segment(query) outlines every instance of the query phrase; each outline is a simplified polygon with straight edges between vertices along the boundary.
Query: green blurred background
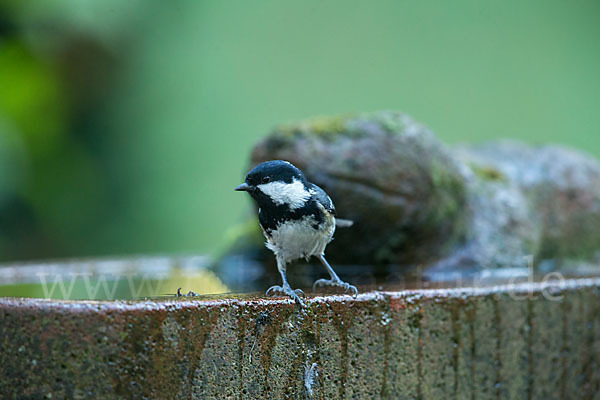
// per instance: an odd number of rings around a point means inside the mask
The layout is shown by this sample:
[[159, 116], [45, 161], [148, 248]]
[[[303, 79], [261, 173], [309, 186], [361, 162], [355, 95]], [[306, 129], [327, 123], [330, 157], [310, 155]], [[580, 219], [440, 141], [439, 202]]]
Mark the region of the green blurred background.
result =
[[600, 2], [552, 0], [362, 1], [182, 1], [62, 0], [30, 2], [0, 0], [0, 260], [115, 254], [180, 252], [214, 252], [222, 250], [236, 223], [250, 213], [249, 200], [231, 190], [243, 179], [251, 146], [275, 124], [317, 115], [384, 109], [401, 109], [432, 128], [442, 140], [450, 143], [508, 137], [534, 142], [559, 142], [600, 155]]

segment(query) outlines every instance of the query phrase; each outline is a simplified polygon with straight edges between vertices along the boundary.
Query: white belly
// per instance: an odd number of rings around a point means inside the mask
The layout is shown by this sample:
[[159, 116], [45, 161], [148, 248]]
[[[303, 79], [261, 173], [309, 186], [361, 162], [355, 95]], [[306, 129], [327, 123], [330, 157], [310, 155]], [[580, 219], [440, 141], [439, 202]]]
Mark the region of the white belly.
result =
[[315, 221], [313, 217], [305, 217], [301, 220], [295, 221], [290, 221], [280, 224], [277, 229], [271, 231], [271, 237], [267, 237], [267, 241], [266, 246], [274, 252], [279, 261], [286, 263], [295, 259], [302, 258], [308, 259], [310, 256], [323, 254], [326, 246], [331, 241], [335, 228], [334, 218], [330, 218], [318, 231], [314, 227]]

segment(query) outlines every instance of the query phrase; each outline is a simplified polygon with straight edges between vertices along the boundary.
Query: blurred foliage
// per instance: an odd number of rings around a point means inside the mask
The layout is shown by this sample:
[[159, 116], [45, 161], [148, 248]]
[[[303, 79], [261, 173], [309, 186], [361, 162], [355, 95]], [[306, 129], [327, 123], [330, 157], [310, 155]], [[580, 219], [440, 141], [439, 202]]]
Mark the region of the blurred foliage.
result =
[[251, 145], [275, 124], [316, 115], [399, 108], [427, 124], [446, 142], [477, 141], [498, 137], [512, 137], [529, 141], [564, 143], [600, 155], [600, 3], [593, 0], [566, 2], [557, 0], [503, 1], [459, 0], [455, 2], [387, 0], [372, 3], [348, 0], [291, 2], [276, 1], [180, 1], [60, 0], [46, 2], [0, 1], [0, 260], [142, 252], [216, 251], [224, 246], [227, 229], [249, 213], [248, 198], [232, 191], [243, 177]]

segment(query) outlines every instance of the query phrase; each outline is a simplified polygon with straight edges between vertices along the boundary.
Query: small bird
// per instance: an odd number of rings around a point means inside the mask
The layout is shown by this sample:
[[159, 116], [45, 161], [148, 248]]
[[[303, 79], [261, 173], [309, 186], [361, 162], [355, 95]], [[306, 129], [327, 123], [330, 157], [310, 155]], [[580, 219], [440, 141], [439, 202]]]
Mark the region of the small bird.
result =
[[259, 224], [267, 241], [266, 245], [275, 255], [279, 272], [282, 278], [282, 286], [272, 286], [267, 290], [266, 295], [282, 293], [291, 297], [301, 307], [305, 306], [299, 296], [305, 296], [301, 289], [291, 289], [286, 277], [286, 265], [295, 259], [304, 258], [308, 261], [311, 256], [316, 256], [329, 273], [331, 279], [318, 279], [312, 287], [328, 285], [340, 287], [356, 296], [358, 292], [356, 287], [341, 280], [324, 257], [325, 248], [332, 239], [336, 226], [350, 226], [353, 222], [335, 218], [335, 209], [332, 201], [323, 189], [308, 181], [300, 170], [288, 161], [275, 160], [260, 163], [246, 175], [245, 182], [238, 186], [234, 190], [248, 192], [258, 205]]

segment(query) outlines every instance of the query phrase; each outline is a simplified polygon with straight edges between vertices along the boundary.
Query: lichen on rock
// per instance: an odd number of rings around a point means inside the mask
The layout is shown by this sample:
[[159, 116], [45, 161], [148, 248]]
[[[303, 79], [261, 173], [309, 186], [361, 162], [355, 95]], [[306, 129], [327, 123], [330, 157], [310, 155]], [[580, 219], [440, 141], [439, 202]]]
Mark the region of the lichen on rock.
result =
[[[334, 200], [338, 216], [355, 221], [352, 229], [338, 230], [335, 241], [328, 246], [328, 253], [340, 262], [368, 263], [417, 263], [428, 262], [442, 255], [445, 250], [464, 236], [464, 226], [466, 192], [460, 164], [456, 160], [428, 129], [403, 114], [389, 111], [318, 119], [277, 128], [266, 138], [256, 145], [252, 153], [252, 165], [271, 159], [286, 159], [304, 171], [309, 180], [324, 188]], [[353, 251], [347, 251], [350, 243]]]
[[254, 147], [251, 157], [251, 165], [274, 159], [288, 160], [303, 170], [309, 180], [324, 188], [335, 203], [338, 216], [356, 222], [351, 229], [337, 229], [334, 241], [327, 247], [328, 255], [337, 263], [373, 265], [397, 264], [406, 268], [424, 265], [429, 271], [471, 270], [523, 266], [527, 256], [537, 261], [550, 260], [557, 265], [566, 260], [589, 260], [600, 250], [600, 164], [594, 159], [579, 152], [556, 146], [532, 146], [517, 142], [500, 141], [481, 145], [445, 146], [425, 127], [403, 113], [394, 110], [316, 118], [277, 127]]
[[505, 140], [476, 146], [465, 146], [458, 151], [462, 157], [483, 168], [492, 168], [498, 171], [515, 187], [521, 192], [523, 197], [520, 206], [528, 211], [528, 219], [537, 225], [539, 245], [531, 253], [539, 259], [590, 259], [600, 248], [600, 165], [596, 159], [581, 152], [554, 145], [533, 146], [514, 141]]

